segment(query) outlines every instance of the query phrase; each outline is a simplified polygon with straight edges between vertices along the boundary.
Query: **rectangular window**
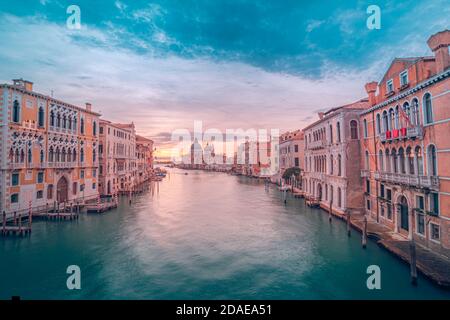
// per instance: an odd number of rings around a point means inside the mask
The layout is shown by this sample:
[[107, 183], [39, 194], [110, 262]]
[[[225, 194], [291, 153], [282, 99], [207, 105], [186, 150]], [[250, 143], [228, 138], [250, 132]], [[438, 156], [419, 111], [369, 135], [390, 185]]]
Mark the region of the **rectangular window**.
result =
[[97, 173], [97, 170], [95, 169], [93, 169], [92, 173], [93, 177], [96, 177]]
[[422, 211], [423, 212], [425, 208], [424, 205], [424, 197], [422, 196], [416, 196], [416, 208]]
[[393, 90], [393, 80], [391, 79], [392, 80], [388, 80], [386, 84], [386, 89], [387, 93], [391, 93]]
[[387, 206], [387, 218], [390, 220], [392, 220], [392, 207], [390, 203], [388, 203]]
[[391, 201], [392, 197], [391, 196], [391, 190], [390, 189], [386, 189], [387, 195], [387, 200], [390, 201]]
[[12, 194], [11, 197], [11, 203], [18, 203], [19, 201], [19, 194], [15, 193], [17, 194]]
[[422, 214], [418, 213], [417, 216], [417, 230], [416, 230], [418, 234], [423, 235], [424, 235], [425, 231], [425, 218], [424, 214]]
[[37, 191], [36, 196], [37, 199], [42, 199], [43, 197], [43, 192], [44, 191], [41, 190]]
[[296, 157], [295, 160], [295, 166], [298, 167], [299, 167], [299, 158]]
[[437, 193], [430, 193], [431, 202], [430, 203], [430, 210], [433, 214], [438, 215], [439, 215], [439, 194]]
[[81, 170], [80, 174], [80, 178], [84, 179], [82, 178], [84, 178], [84, 174], [85, 174], [84, 170]]
[[385, 197], [385, 187], [382, 183], [380, 186], [380, 197], [383, 198]]
[[103, 128], [104, 127], [100, 126], [99, 131], [100, 134], [103, 134]]
[[383, 218], [385, 214], [384, 206], [380, 206], [380, 214]]
[[19, 173], [13, 173], [11, 176], [11, 185], [14, 186], [20, 185], [19, 184]]
[[294, 151], [297, 152], [298, 152], [298, 145], [294, 145]]
[[370, 180], [368, 179], [366, 179], [366, 191], [369, 195], [371, 191], [370, 188]]
[[370, 199], [367, 199], [366, 206], [367, 204], [366, 208], [367, 206], [367, 210], [371, 210], [371, 203]]
[[42, 172], [38, 172], [37, 181], [37, 183], [43, 183], [44, 181], [44, 173]]
[[432, 240], [436, 241], [440, 241], [440, 230], [439, 225], [432, 223], [430, 223], [430, 235]]
[[84, 183], [83, 185], [82, 183], [80, 186], [80, 192], [84, 191], [85, 187]]
[[96, 183], [92, 183], [92, 189], [96, 189]]
[[408, 84], [409, 80], [408, 82], [408, 71], [407, 70], [403, 71], [400, 75], [400, 82], [401, 86], [403, 86], [407, 84]]

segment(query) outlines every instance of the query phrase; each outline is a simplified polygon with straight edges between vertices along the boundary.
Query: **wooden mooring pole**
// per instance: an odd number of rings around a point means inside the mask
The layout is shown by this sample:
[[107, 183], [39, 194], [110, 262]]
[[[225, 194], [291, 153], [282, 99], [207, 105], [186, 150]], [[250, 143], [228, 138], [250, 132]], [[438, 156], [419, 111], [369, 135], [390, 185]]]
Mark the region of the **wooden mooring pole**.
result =
[[351, 234], [351, 223], [350, 218], [351, 220], [351, 215], [349, 210], [347, 210], [347, 233], [350, 238]]
[[417, 284], [417, 275], [416, 256], [416, 247], [414, 239], [411, 239], [410, 244], [410, 270], [411, 282], [415, 287]]
[[367, 245], [367, 222], [368, 224], [367, 218], [368, 217], [364, 216], [362, 235], [362, 247], [365, 249]]
[[331, 199], [329, 209], [329, 221], [331, 224], [332, 220], [332, 208], [333, 202]]

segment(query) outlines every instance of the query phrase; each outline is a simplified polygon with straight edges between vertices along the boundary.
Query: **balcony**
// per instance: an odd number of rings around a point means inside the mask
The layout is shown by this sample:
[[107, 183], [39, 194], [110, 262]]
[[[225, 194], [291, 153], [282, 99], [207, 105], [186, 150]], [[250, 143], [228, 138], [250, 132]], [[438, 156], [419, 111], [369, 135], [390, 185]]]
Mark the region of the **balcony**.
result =
[[316, 140], [318, 141], [313, 141], [308, 143], [308, 149], [314, 150], [317, 149], [321, 149], [326, 147], [330, 144], [325, 140]]
[[382, 143], [388, 142], [392, 142], [397, 140], [406, 139], [411, 139], [422, 138], [423, 134], [423, 130], [421, 126], [413, 126], [415, 127], [404, 128], [391, 130], [381, 133], [379, 136]]
[[48, 162], [47, 168], [73, 168], [77, 166], [76, 162]]
[[364, 170], [366, 169], [362, 170], [361, 171], [361, 177], [364, 178], [369, 178], [370, 176], [370, 170]]
[[426, 188], [435, 189], [439, 188], [439, 178], [436, 176], [422, 176], [406, 174], [394, 173], [376, 172], [374, 176], [375, 179], [392, 183], [396, 184], [405, 185], [409, 186]]

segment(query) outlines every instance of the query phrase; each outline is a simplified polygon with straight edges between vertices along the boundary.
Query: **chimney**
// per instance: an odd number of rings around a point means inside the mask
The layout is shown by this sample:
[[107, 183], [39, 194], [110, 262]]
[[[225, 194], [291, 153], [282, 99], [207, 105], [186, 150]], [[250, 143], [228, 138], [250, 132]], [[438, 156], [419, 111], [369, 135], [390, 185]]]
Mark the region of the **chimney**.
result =
[[87, 111], [91, 111], [92, 110], [92, 106], [91, 103], [86, 103], [86, 109]]
[[376, 104], [376, 98], [375, 94], [377, 90], [378, 85], [377, 82], [373, 81], [374, 82], [366, 83], [365, 85], [365, 89], [368, 95], [370, 107]]
[[324, 112], [319, 112], [318, 115], [320, 120], [323, 119], [324, 115]]
[[450, 30], [444, 30], [433, 35], [428, 39], [427, 43], [428, 45], [435, 55], [436, 69], [437, 73], [440, 73], [447, 69], [450, 65], [450, 61], [449, 52], [448, 48], [450, 44]]

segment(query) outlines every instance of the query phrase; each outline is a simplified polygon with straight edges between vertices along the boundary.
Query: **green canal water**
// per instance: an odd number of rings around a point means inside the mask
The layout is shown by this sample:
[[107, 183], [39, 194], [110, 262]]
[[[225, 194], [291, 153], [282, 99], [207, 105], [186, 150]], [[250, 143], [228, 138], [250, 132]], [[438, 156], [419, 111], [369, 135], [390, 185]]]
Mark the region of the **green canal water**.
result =
[[[370, 241], [366, 250], [361, 249], [359, 234], [353, 231], [351, 238], [347, 237], [345, 224], [338, 220], [329, 223], [327, 215], [320, 210], [306, 207], [303, 200], [289, 197], [286, 207], [282, 202], [280, 193], [273, 185], [267, 191], [262, 183], [250, 178], [230, 176], [225, 174], [191, 171], [185, 176], [181, 170], [173, 169], [168, 177], [150, 190], [134, 198], [131, 207], [124, 197], [119, 208], [101, 215], [82, 215], [78, 221], [55, 222], [49, 221], [34, 222], [32, 237], [0, 239], [0, 299], [7, 299], [14, 295], [27, 299], [383, 299], [450, 299], [450, 291], [443, 291], [421, 276], [418, 287], [410, 286], [408, 266]], [[367, 275], [366, 270], [369, 265], [378, 265], [381, 269], [381, 290], [368, 290], [366, 285]], [[78, 265], [81, 269], [81, 290], [68, 290], [66, 268], [70, 265]]]

